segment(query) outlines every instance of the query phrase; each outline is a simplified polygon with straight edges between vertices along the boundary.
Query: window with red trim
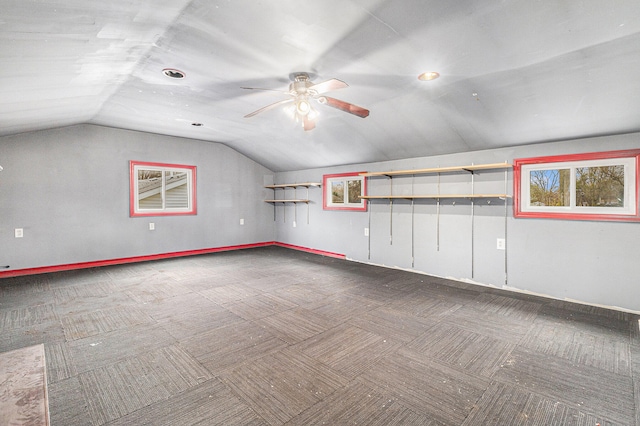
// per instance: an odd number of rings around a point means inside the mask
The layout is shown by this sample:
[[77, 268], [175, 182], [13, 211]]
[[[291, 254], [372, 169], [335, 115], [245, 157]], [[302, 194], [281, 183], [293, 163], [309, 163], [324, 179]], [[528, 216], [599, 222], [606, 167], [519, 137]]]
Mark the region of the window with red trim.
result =
[[353, 173], [323, 175], [323, 208], [326, 210], [341, 210], [366, 211], [366, 200], [359, 197], [366, 195], [366, 179], [357, 172]]
[[514, 216], [580, 220], [640, 221], [638, 201], [640, 158], [640, 150], [626, 150], [519, 159], [514, 160]]
[[196, 215], [196, 166], [190, 166], [171, 164], [130, 161], [130, 216], [191, 215]]

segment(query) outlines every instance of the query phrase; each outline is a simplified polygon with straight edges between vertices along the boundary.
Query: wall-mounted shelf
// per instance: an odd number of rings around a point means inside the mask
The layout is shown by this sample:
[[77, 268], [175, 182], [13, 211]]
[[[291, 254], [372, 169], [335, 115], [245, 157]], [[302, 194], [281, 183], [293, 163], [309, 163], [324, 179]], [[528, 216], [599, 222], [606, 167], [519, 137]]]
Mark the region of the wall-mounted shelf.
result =
[[[440, 251], [440, 208], [441, 200], [450, 199], [467, 199], [471, 200], [470, 216], [471, 220], [471, 278], [474, 278], [473, 254], [474, 250], [474, 223], [475, 199], [487, 199], [489, 204], [491, 199], [504, 200], [504, 237], [506, 242], [506, 224], [508, 214], [507, 199], [512, 198], [507, 192], [507, 172], [513, 166], [506, 162], [500, 163], [476, 164], [456, 166], [385, 171], [360, 173], [360, 175], [369, 178], [387, 177], [389, 184], [388, 193], [383, 195], [368, 195], [360, 198], [371, 200], [388, 200], [390, 217], [389, 228], [389, 243], [393, 245], [393, 212], [394, 200], [411, 200], [411, 217], [412, 235], [411, 242], [412, 266], [414, 266], [414, 243], [413, 239], [414, 213], [414, 201], [429, 199], [436, 200], [437, 211], [436, 216], [436, 249]], [[410, 178], [412, 188], [416, 177], [422, 175], [437, 175], [437, 194], [406, 194], [398, 195], [394, 194], [394, 177]], [[475, 184], [474, 173], [482, 171], [494, 172], [504, 170], [503, 179], [496, 180], [496, 184], [501, 181], [504, 186], [504, 193], [475, 193]], [[452, 174], [455, 173], [468, 173], [470, 177], [470, 193], [460, 194], [444, 193], [440, 192], [442, 174]], [[369, 260], [371, 257], [371, 233], [369, 233]], [[505, 272], [505, 285], [507, 281], [506, 268], [506, 249], [505, 252], [504, 262]], [[369, 209], [369, 228], [371, 225], [371, 209]]]
[[307, 188], [312, 187], [320, 187], [322, 183], [312, 182], [308, 182], [306, 183], [282, 184], [266, 185], [265, 188], [274, 189], [281, 189], [290, 188], [303, 187]]
[[503, 163], [482, 164], [474, 165], [456, 166], [431, 168], [419, 169], [403, 170], [376, 172], [371, 172], [361, 173], [360, 175], [369, 177], [382, 176], [412, 175], [425, 174], [449, 173], [452, 172], [471, 172], [484, 170], [501, 169], [508, 169], [513, 168], [511, 164], [505, 162]]
[[492, 198], [496, 198], [501, 199], [510, 198], [511, 196], [507, 194], [432, 194], [430, 195], [393, 195], [371, 196], [362, 196], [361, 199], [409, 199], [407, 200], [416, 199], [459, 199]]
[[306, 199], [272, 199], [268, 200], [264, 200], [265, 202], [270, 203], [295, 203], [293, 204], [302, 203], [309, 203], [310, 200]]
[[[283, 205], [289, 203], [294, 204], [294, 222], [297, 221], [297, 204], [303, 203], [307, 205], [307, 223], [309, 223], [309, 205], [310, 201], [308, 195], [309, 187], [320, 187], [322, 183], [316, 182], [304, 182], [302, 183], [293, 183], [279, 184], [265, 185], [264, 187], [273, 190], [274, 198], [265, 200], [266, 203], [270, 203], [274, 205], [274, 222], [276, 219], [276, 205], [279, 203]], [[294, 198], [275, 198], [276, 189], [285, 191], [288, 189], [294, 189]], [[306, 198], [297, 198], [297, 188], [306, 188]], [[283, 208], [283, 221], [286, 222], [285, 211]]]

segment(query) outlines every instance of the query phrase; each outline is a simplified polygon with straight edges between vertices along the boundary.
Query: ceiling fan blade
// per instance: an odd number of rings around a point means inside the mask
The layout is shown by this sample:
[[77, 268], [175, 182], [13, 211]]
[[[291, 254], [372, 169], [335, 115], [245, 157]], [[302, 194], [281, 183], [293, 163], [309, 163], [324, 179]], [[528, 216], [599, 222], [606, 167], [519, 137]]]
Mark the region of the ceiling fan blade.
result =
[[369, 115], [370, 111], [366, 109], [350, 103], [333, 98], [325, 96], [318, 98], [318, 101], [327, 105], [341, 110], [358, 116], [364, 118]]
[[343, 81], [334, 78], [323, 82], [311, 85], [308, 89], [314, 90], [319, 94], [344, 88], [349, 87], [348, 84]]
[[315, 120], [309, 118], [307, 114], [306, 116], [305, 114], [303, 122], [303, 126], [305, 131], [309, 131], [314, 129], [316, 125], [315, 122]]
[[244, 116], [244, 118], [249, 118], [254, 116], [260, 113], [274, 108], [278, 106], [286, 103], [293, 102], [293, 99], [286, 99], [268, 105], [255, 111]]

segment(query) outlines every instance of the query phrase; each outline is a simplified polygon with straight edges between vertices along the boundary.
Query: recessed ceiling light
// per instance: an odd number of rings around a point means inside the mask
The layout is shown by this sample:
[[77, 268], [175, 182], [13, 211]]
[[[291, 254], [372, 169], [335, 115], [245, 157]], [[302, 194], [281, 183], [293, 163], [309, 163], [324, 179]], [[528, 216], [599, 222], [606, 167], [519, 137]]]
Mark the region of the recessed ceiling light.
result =
[[194, 122], [190, 124], [195, 127], [200, 127], [204, 125], [202, 124], [204, 123]]
[[165, 76], [172, 78], [180, 79], [185, 78], [186, 74], [182, 71], [176, 69], [170, 68], [166, 68], [162, 71]]
[[418, 77], [419, 80], [424, 81], [428, 81], [436, 79], [441, 75], [437, 72], [427, 72], [420, 74]]

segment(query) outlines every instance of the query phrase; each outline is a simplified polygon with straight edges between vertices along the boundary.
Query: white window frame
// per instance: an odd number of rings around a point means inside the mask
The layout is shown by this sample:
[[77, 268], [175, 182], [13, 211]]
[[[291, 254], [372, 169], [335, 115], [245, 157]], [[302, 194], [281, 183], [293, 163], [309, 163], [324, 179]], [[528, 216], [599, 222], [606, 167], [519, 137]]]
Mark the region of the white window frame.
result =
[[[326, 175], [323, 176], [323, 208], [326, 210], [340, 210], [365, 211], [367, 207], [366, 199], [362, 199], [357, 203], [348, 203], [348, 185], [350, 181], [359, 181], [361, 190], [360, 196], [366, 196], [366, 179], [364, 176], [360, 176], [360, 172], [356, 172], [354, 173], [350, 173]], [[342, 183], [344, 193], [343, 198], [344, 202], [340, 203], [333, 202], [332, 192], [333, 184], [336, 183]]]

